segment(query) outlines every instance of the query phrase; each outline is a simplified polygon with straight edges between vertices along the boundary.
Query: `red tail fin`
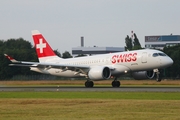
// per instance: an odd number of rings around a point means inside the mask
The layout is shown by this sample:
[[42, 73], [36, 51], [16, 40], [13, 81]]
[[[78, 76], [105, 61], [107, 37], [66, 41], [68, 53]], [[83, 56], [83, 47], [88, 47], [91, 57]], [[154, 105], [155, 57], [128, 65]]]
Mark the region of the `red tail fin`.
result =
[[37, 30], [33, 30], [32, 32], [32, 36], [34, 41], [35, 46], [38, 57], [39, 58], [45, 57], [56, 56], [56, 55], [50, 46], [41, 33]]

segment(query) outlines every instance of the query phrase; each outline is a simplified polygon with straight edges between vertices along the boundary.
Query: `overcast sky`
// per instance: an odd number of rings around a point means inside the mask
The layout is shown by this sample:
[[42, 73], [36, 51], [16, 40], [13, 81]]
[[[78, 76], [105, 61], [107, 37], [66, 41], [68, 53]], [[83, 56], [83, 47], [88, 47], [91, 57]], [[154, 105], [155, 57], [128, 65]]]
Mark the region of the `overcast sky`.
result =
[[131, 36], [132, 29], [137, 35], [139, 39], [142, 46], [144, 47], [144, 37], [151, 35], [170, 35], [171, 33], [175, 35], [180, 35], [180, 0], [2, 0], [0, 3], [0, 39], [6, 40], [10, 38], [17, 38], [21, 37], [29, 41], [33, 44], [33, 42], [31, 34], [31, 30], [37, 29], [42, 33], [53, 49], [58, 49], [60, 53], [67, 51], [71, 52], [71, 48], [80, 46], [80, 37], [84, 35], [85, 45], [87, 47], [95, 45], [101, 47], [109, 46], [110, 47], [125, 47], [125, 38], [127, 35]]

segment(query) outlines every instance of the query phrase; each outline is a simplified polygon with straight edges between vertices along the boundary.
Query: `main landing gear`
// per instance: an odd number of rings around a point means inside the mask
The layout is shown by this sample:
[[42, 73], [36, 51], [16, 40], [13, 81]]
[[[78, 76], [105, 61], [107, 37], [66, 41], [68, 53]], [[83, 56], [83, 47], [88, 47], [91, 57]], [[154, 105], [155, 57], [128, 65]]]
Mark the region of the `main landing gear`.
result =
[[[85, 87], [90, 88], [92, 88], [94, 86], [94, 82], [89, 80], [88, 79], [85, 83]], [[112, 87], [120, 87], [120, 81], [117, 81], [117, 77], [116, 76], [113, 82], [112, 80]]]
[[160, 72], [160, 70], [156, 69], [154, 69], [154, 71], [156, 74], [156, 80], [157, 82], [161, 82], [162, 78]]
[[116, 76], [113, 82], [112, 80], [112, 87], [120, 87], [120, 81], [117, 81], [117, 77]]
[[94, 85], [93, 81], [87, 80], [85, 83], [85, 87], [90, 88], [94, 86]]

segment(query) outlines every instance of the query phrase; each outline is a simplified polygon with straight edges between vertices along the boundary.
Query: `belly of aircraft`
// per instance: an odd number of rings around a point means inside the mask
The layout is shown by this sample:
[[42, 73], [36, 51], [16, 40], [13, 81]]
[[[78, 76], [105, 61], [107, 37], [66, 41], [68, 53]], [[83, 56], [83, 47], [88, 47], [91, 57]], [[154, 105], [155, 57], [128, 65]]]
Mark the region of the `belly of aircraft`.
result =
[[65, 77], [79, 77], [83, 76], [79, 73], [71, 70], [59, 70], [53, 69], [55, 70], [49, 70], [49, 73], [52, 75], [60, 76]]

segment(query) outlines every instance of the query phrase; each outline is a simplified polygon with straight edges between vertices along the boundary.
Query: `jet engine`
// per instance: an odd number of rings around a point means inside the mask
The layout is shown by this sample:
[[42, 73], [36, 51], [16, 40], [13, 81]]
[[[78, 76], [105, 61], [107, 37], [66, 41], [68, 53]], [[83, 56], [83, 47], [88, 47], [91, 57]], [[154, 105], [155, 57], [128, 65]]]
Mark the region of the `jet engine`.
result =
[[132, 74], [133, 78], [137, 80], [150, 79], [154, 78], [155, 74], [156, 73], [152, 70], [150, 71], [145, 71], [133, 72]]
[[111, 72], [109, 68], [104, 66], [95, 66], [97, 67], [93, 67], [89, 70], [88, 75], [89, 79], [94, 80], [98, 80], [109, 79], [111, 75]]

